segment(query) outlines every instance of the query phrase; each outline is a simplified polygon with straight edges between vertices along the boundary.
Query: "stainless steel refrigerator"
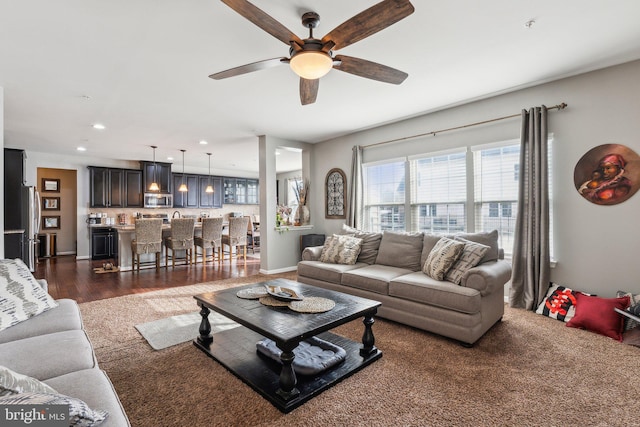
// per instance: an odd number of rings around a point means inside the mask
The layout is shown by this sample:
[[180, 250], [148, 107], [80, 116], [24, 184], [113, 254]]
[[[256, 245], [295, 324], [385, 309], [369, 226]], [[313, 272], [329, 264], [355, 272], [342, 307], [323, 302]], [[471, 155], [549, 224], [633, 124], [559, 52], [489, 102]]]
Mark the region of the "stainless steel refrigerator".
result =
[[30, 186], [22, 186], [21, 226], [25, 231], [23, 256], [23, 260], [32, 272], [35, 271], [36, 261], [36, 247], [38, 240], [38, 234], [40, 230], [41, 214], [40, 205], [40, 197], [36, 187]]

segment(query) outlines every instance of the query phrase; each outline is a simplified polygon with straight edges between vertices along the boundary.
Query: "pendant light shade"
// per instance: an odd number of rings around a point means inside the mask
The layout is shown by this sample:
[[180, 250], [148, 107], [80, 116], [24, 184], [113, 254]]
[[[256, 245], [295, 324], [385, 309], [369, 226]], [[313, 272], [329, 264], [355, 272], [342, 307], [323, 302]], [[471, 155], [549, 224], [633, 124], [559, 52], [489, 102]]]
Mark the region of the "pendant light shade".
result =
[[184, 182], [184, 154], [186, 150], [183, 149], [179, 151], [183, 152], [182, 153], [182, 177], [181, 184], [178, 189], [179, 192], [186, 192], [189, 190]]
[[153, 165], [154, 169], [153, 174], [153, 180], [149, 187], [149, 191], [151, 191], [155, 192], [160, 191], [160, 189], [156, 179], [156, 170], [157, 168], [155, 158], [155, 151], [157, 147], [158, 146], [150, 146], [153, 150]]
[[206, 153], [208, 156], [208, 184], [205, 190], [205, 193], [214, 193], [214, 189], [211, 184], [211, 172], [210, 168], [211, 164], [211, 153]]

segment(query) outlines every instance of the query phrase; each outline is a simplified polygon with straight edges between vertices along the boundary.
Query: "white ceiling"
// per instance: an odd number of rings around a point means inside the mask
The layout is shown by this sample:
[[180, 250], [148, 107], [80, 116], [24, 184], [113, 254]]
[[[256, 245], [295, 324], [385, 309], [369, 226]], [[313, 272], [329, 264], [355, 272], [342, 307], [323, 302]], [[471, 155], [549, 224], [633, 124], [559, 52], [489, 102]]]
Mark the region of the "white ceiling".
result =
[[[177, 164], [182, 163], [180, 149], [186, 149], [186, 169], [207, 168], [206, 152], [211, 151], [214, 172], [239, 174], [258, 171], [258, 135], [263, 134], [312, 143], [493, 94], [640, 58], [640, 0], [545, 0], [529, 1], [505, 0], [413, 0], [415, 13], [390, 27], [338, 52], [388, 65], [410, 74], [400, 87], [378, 82], [334, 70], [322, 78], [316, 104], [300, 106], [297, 77], [286, 65], [220, 81], [207, 78], [209, 74], [264, 59], [287, 56], [289, 48], [217, 0], [0, 0], [0, 86], [4, 88], [5, 146], [37, 151], [131, 160], [152, 159], [151, 145], [158, 145], [157, 160], [173, 156]], [[255, 4], [304, 39], [308, 31], [299, 22], [303, 11], [319, 12], [322, 20], [314, 35], [319, 38], [350, 17], [375, 4], [378, 0], [251, 0]], [[96, 131], [90, 125], [103, 122], [107, 130]], [[88, 148], [82, 155], [76, 151], [78, 145]], [[533, 18], [535, 22], [529, 30], [524, 24]], [[210, 142], [207, 146], [198, 145], [201, 139]]]

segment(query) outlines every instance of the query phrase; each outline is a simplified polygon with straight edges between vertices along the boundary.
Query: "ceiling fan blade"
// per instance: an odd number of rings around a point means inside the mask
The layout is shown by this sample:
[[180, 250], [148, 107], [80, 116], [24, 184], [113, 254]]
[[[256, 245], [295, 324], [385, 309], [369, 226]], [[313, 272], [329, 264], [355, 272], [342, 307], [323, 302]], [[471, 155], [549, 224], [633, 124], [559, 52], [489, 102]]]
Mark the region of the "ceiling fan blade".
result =
[[348, 20], [337, 27], [323, 37], [322, 42], [325, 43], [331, 42], [335, 43], [334, 50], [340, 49], [357, 42], [391, 25], [408, 16], [414, 12], [414, 8], [409, 0], [385, 0], [369, 8]]
[[225, 4], [260, 28], [286, 44], [289, 45], [292, 40], [301, 45], [303, 44], [302, 40], [279, 22], [263, 11], [251, 3], [246, 0], [221, 0]]
[[319, 87], [319, 79], [314, 79], [312, 80], [308, 79], [300, 78], [300, 97], [302, 105], [306, 105], [310, 104], [315, 103]]
[[237, 67], [209, 75], [210, 78], [217, 80], [219, 80], [244, 74], [265, 69], [274, 67], [279, 65], [288, 63], [289, 59], [285, 57], [280, 58], [274, 58], [256, 62]]
[[408, 74], [402, 71], [377, 63], [358, 58], [341, 55], [335, 56], [335, 61], [339, 62], [332, 68], [362, 77], [379, 81], [399, 85], [408, 77]]

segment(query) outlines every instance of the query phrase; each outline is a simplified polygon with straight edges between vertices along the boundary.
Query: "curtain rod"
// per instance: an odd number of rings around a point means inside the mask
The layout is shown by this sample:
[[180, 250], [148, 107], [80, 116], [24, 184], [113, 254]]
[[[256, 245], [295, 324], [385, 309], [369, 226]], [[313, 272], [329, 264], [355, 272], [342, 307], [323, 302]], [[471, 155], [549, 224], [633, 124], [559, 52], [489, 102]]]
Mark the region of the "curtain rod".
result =
[[[435, 136], [440, 133], [456, 130], [489, 123], [503, 120], [522, 116], [521, 113], [511, 115], [487, 120], [454, 127], [419, 134], [395, 139], [371, 144], [362, 146], [363, 149], [372, 147], [382, 145], [399, 142], [420, 137], [427, 136]], [[561, 103], [547, 108], [547, 110], [555, 110], [553, 109], [561, 110], [567, 107], [569, 105], [563, 102]]]

